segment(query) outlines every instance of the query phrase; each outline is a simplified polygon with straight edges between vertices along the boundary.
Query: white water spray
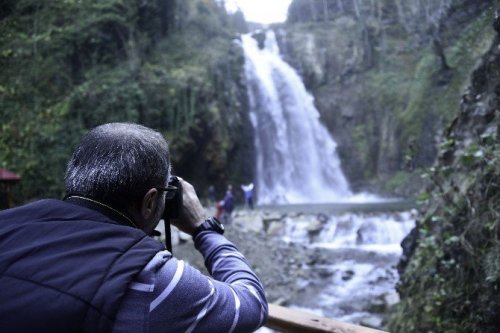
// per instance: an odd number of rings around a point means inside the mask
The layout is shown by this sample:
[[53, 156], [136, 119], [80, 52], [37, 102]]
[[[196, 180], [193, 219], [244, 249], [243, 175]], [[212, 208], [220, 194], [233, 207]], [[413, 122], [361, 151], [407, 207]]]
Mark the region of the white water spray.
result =
[[257, 156], [256, 167], [257, 174], [256, 185], [259, 204], [282, 203], [314, 203], [344, 201], [352, 196], [348, 183], [341, 169], [340, 162], [336, 152], [336, 144], [324, 126], [320, 123], [318, 111], [314, 105], [312, 96], [307, 92], [301, 79], [294, 69], [281, 59], [273, 31], [267, 31], [264, 48], [260, 49], [256, 40], [249, 35], [242, 36], [242, 43], [246, 59], [245, 68], [250, 106], [250, 116], [255, 132], [255, 144]]

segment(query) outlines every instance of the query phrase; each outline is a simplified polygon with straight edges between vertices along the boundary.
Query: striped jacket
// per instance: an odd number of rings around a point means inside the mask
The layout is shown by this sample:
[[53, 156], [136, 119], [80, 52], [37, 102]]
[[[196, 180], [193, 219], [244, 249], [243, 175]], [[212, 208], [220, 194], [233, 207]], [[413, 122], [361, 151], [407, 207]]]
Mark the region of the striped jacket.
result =
[[235, 246], [221, 235], [213, 232], [202, 232], [195, 238], [195, 245], [205, 259], [206, 266], [212, 277], [207, 276], [183, 261], [175, 258], [167, 251], [159, 252], [130, 284], [129, 289], [118, 315], [118, 319], [113, 332], [205, 332], [209, 333], [230, 332], [251, 332], [262, 326], [267, 318], [267, 303], [262, 285], [257, 277], [252, 271], [244, 257]]
[[115, 219], [102, 212], [59, 200], [42, 200], [24, 206], [0, 212], [0, 286], [2, 293], [0, 300], [0, 331], [5, 332], [251, 332], [263, 324], [267, 316], [267, 304], [261, 283], [237, 248], [222, 236], [212, 232], [202, 232], [195, 238], [195, 246], [205, 258], [207, 267], [212, 277], [207, 276], [174, 257], [158, 242], [147, 236], [140, 230], [119, 224]]

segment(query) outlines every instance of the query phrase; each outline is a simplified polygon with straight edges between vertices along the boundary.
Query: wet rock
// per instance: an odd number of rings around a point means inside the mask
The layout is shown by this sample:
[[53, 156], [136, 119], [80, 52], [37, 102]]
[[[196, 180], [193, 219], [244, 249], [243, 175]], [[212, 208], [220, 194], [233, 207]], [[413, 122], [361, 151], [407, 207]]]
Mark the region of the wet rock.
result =
[[310, 223], [307, 228], [307, 231], [309, 235], [315, 235], [319, 234], [323, 227], [323, 223], [322, 223], [319, 221], [315, 220]]
[[326, 214], [321, 213], [317, 215], [317, 220], [323, 225], [324, 225], [328, 222], [329, 218]]
[[328, 267], [318, 267], [320, 268], [316, 268], [315, 271], [318, 275], [318, 276], [322, 278], [326, 278], [331, 277], [334, 273], [332, 269]]
[[266, 230], [267, 234], [270, 236], [277, 236], [282, 234], [283, 226], [284, 225], [280, 222], [273, 222], [269, 224]]
[[500, 10], [496, 10], [495, 14], [495, 18], [493, 24], [493, 26], [497, 33], [500, 34]]
[[234, 217], [235, 224], [243, 228], [258, 232], [258, 231], [263, 230], [264, 230], [264, 223], [263, 219], [261, 215], [256, 213], [240, 213]]
[[420, 237], [419, 236], [420, 234], [417, 226], [411, 230], [411, 231], [403, 240], [401, 244], [403, 252], [397, 267], [399, 275], [403, 273], [411, 258], [417, 246]]
[[387, 309], [387, 304], [385, 300], [382, 295], [382, 297], [373, 299], [371, 300], [367, 310], [372, 313], [382, 313], [386, 311]]
[[302, 292], [303, 291], [310, 285], [310, 281], [306, 280], [300, 280], [297, 284], [297, 290]]
[[343, 272], [341, 277], [343, 281], [347, 281], [351, 279], [354, 275], [355, 274], [354, 271], [350, 270], [347, 270]]
[[367, 316], [369, 317], [362, 318], [360, 322], [360, 325], [369, 327], [374, 328], [380, 328], [382, 325], [383, 319], [377, 316]]
[[264, 48], [266, 36], [265, 31], [261, 30], [260, 30], [255, 33], [252, 34], [252, 37], [257, 40], [258, 46], [261, 50], [262, 49]]
[[387, 305], [387, 307], [391, 307], [398, 303], [400, 299], [398, 293], [394, 291], [395, 292], [388, 293], [384, 295], [384, 299]]
[[295, 219], [304, 215], [303, 214], [302, 212], [291, 212], [287, 214], [287, 217], [290, 218]]
[[283, 297], [277, 299], [272, 303], [282, 306], [284, 306], [288, 304], [288, 299], [287, 299]]
[[268, 223], [282, 220], [282, 219], [287, 216], [277, 212], [264, 212], [262, 215], [262, 220], [266, 223]]
[[357, 230], [357, 233], [356, 244], [365, 244], [367, 241], [367, 235], [372, 234], [373, 234], [376, 229], [376, 228], [372, 223], [366, 222]]
[[271, 225], [276, 223], [279, 222], [279, 224], [282, 224], [284, 217], [283, 215], [278, 213], [274, 213], [264, 212], [261, 217], [264, 230], [268, 231]]

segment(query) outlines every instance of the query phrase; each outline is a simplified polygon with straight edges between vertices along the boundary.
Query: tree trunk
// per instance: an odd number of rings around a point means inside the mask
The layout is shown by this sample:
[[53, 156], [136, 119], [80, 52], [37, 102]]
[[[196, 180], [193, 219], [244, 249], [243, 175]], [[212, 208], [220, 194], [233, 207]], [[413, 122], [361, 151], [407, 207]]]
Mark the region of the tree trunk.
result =
[[353, 0], [353, 2], [355, 13], [357, 18], [360, 18], [361, 15], [358, 0]]
[[175, 26], [176, 22], [175, 16], [176, 10], [176, 0], [160, 0], [160, 24], [161, 36], [165, 36], [172, 31]]
[[433, 45], [434, 51], [439, 58], [440, 58], [441, 64], [441, 70], [445, 71], [450, 69], [450, 67], [447, 62], [445, 54], [444, 49], [441, 42], [439, 37], [435, 34], [433, 37]]
[[317, 17], [316, 12], [315, 5], [313, 0], [309, 0], [309, 6], [310, 8], [312, 21], [315, 22], [317, 21]]
[[337, 6], [339, 10], [339, 11], [342, 15], [344, 12], [343, 0], [337, 0]]
[[324, 21], [328, 21], [329, 19], [328, 6], [328, 2], [327, 0], [323, 0], [323, 17]]

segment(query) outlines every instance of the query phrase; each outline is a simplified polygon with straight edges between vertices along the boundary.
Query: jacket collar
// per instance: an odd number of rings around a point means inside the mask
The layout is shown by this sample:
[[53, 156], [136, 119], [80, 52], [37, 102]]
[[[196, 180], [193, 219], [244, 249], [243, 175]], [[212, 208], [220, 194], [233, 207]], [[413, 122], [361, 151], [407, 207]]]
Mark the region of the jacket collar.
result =
[[140, 229], [133, 221], [132, 219], [123, 213], [105, 204], [93, 199], [75, 195], [68, 195], [62, 200], [70, 203], [97, 211], [111, 219], [119, 224], [129, 226], [138, 229]]

